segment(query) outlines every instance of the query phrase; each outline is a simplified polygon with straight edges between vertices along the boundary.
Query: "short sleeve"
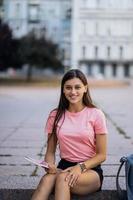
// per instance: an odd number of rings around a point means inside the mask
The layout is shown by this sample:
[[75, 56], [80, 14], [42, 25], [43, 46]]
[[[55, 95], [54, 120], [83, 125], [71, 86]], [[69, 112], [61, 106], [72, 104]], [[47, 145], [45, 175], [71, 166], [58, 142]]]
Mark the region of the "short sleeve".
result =
[[106, 119], [104, 113], [99, 109], [97, 109], [96, 116], [95, 115], [96, 119], [95, 117], [94, 129], [96, 134], [107, 134], [108, 132], [107, 128]]
[[54, 110], [55, 111], [51, 111], [48, 117], [45, 128], [45, 132], [48, 134], [52, 133], [53, 126], [55, 117], [56, 115], [56, 111]]

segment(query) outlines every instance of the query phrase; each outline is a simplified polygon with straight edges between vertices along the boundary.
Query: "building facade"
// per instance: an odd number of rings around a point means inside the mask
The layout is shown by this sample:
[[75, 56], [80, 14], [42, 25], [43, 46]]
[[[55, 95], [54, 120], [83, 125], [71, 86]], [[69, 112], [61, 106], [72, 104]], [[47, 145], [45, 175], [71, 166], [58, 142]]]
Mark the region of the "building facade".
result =
[[[133, 77], [133, 0], [62, 0], [3, 0], [3, 7], [0, 5], [0, 12], [3, 19], [12, 28], [14, 37], [21, 37], [34, 29], [39, 32], [44, 33], [49, 38], [58, 43], [61, 50], [65, 66], [70, 66], [73, 68], [77, 67], [83, 70], [87, 74], [96, 77], [103, 77], [110, 78], [114, 77], [118, 78], [129, 77]], [[72, 12], [72, 21], [71, 18], [71, 10]]]
[[44, 33], [48, 38], [52, 40], [56, 43], [60, 45], [59, 46], [62, 52], [62, 56], [64, 60], [64, 64], [70, 65], [70, 51], [71, 47], [70, 43], [71, 19], [71, 0], [4, 0], [3, 3], [4, 13], [3, 18], [4, 22], [8, 23], [11, 28], [13, 32], [14, 37], [18, 37], [19, 38], [26, 34], [34, 29], [34, 31]]
[[80, 68], [87, 74], [96, 77], [103, 76], [107, 78], [117, 77], [115, 78], [133, 77], [133, 0], [73, 0], [73, 4], [72, 21], [72, 58], [71, 56], [72, 63], [72, 67]]

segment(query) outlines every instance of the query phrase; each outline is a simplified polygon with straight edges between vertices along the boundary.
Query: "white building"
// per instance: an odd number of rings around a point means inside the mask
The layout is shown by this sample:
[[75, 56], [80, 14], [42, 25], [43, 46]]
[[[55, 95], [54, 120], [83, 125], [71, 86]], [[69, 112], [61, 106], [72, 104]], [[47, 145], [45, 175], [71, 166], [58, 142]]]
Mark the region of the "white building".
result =
[[115, 77], [119, 78], [128, 77], [133, 77], [133, 0], [73, 0], [72, 25], [72, 66], [73, 68], [77, 67], [83, 70], [88, 74], [92, 76], [96, 77], [100, 74], [107, 78]]
[[52, 39], [54, 42], [58, 43], [62, 51], [64, 58], [65, 64], [70, 65], [70, 41], [71, 19], [71, 0], [4, 0], [4, 5], [3, 3], [4, 11], [4, 15], [3, 20], [7, 23], [9, 24], [13, 31], [13, 35], [16, 37], [21, 37], [29, 32], [33, 29], [39, 32], [40, 30], [45, 32], [48, 38]]

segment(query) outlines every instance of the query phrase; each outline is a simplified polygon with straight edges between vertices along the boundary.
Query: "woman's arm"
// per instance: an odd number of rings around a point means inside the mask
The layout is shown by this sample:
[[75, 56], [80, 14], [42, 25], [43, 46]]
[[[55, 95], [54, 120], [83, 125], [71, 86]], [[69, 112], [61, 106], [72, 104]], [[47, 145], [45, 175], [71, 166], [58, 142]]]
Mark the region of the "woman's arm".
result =
[[49, 173], [53, 174], [57, 173], [57, 168], [55, 164], [55, 153], [57, 144], [57, 140], [55, 135], [54, 134], [50, 135], [49, 133], [48, 139], [46, 152], [44, 160], [48, 163], [49, 169], [45, 169], [47, 173]]
[[50, 135], [52, 134], [48, 134], [47, 149], [46, 148], [45, 161], [52, 164], [56, 163], [55, 162], [55, 154], [57, 143], [57, 139], [55, 135], [54, 134]]
[[96, 137], [96, 155], [92, 158], [88, 160], [87, 160], [84, 162], [87, 169], [93, 168], [94, 167], [100, 164], [106, 160], [107, 146], [107, 134], [97, 134]]

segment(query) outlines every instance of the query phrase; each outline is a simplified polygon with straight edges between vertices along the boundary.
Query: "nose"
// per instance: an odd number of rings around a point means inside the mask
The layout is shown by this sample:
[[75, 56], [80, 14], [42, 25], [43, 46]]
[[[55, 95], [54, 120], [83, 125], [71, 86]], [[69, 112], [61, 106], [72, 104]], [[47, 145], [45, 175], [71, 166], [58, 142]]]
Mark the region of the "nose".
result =
[[72, 88], [71, 91], [72, 94], [75, 94], [76, 93], [76, 89], [74, 88]]

